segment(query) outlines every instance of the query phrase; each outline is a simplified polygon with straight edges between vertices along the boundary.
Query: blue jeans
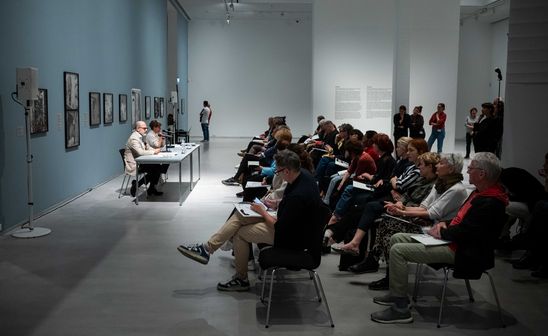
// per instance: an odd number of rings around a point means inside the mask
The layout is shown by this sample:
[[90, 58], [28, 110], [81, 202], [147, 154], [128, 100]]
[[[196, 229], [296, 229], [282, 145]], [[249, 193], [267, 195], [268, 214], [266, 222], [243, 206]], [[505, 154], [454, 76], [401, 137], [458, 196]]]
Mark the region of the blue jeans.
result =
[[346, 212], [350, 204], [350, 203], [353, 193], [352, 194], [353, 189], [353, 185], [351, 184], [347, 186], [346, 187], [337, 203], [334, 213], [338, 218], [342, 218], [343, 216]]
[[209, 124], [207, 123], [201, 123], [202, 131], [203, 131], [204, 141], [209, 141]]
[[430, 151], [431, 149], [433, 144], [437, 139], [437, 152], [440, 153], [442, 152], [444, 137], [445, 139], [445, 129], [437, 130], [432, 129], [432, 131], [428, 140], [428, 147]]
[[329, 163], [334, 161], [334, 159], [329, 157], [322, 157], [319, 162], [315, 170], [316, 178], [319, 182], [325, 175], [326, 177], [326, 170]]

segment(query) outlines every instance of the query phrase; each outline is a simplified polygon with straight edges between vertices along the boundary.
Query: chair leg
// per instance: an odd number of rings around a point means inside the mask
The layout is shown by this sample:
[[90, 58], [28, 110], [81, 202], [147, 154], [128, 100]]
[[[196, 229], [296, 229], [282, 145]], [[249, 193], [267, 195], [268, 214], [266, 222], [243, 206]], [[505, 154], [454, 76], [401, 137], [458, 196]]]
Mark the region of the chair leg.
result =
[[317, 272], [315, 271], [313, 271], [313, 273], [320, 291], [324, 301], [328, 315], [331, 325], [332, 328], [334, 328], [334, 325], [333, 320], [330, 311], [326, 296], [325, 295], [321, 281], [319, 276]]
[[[119, 195], [118, 198], [121, 198], [122, 190], [126, 190], [124, 189], [124, 185], [126, 180], [127, 175], [125, 174], [124, 173], [124, 178], [122, 182], [122, 186], [121, 184]], [[127, 190], [127, 187], [126, 188]]]
[[322, 300], [316, 280], [314, 276], [314, 271], [309, 271], [309, 275], [311, 280], [313, 281], [315, 288], [318, 299], [319, 302], [323, 301]]
[[418, 263], [416, 266], [415, 283], [414, 290], [412, 298], [413, 302], [415, 302], [417, 301], [418, 291], [419, 291], [420, 279], [422, 275], [422, 264]]
[[264, 295], [266, 286], [267, 276], [268, 269], [265, 269], [263, 273], [261, 296], [260, 297], [261, 302], [264, 304], [265, 300], [265, 296]]
[[499, 300], [494, 283], [492, 276], [487, 272], [483, 272], [487, 274], [490, 280], [491, 285], [493, 292], [497, 305], [499, 313], [499, 317], [501, 321], [502, 328], [505, 328], [506, 326], [504, 322], [501, 306]]
[[266, 319], [265, 328], [269, 328], [270, 316], [272, 299], [273, 286], [274, 284], [274, 279], [276, 271], [276, 269], [272, 269], [270, 282], [269, 295], [267, 309], [267, 314]]
[[440, 328], [441, 324], [443, 309], [444, 304], [445, 300], [446, 289], [448, 280], [449, 269], [448, 268], [444, 268], [444, 281], [442, 289], [441, 299], [438, 320], [437, 328]]
[[465, 279], [465, 281], [469, 297], [469, 301], [472, 303], [475, 302], [472, 291], [469, 279]]

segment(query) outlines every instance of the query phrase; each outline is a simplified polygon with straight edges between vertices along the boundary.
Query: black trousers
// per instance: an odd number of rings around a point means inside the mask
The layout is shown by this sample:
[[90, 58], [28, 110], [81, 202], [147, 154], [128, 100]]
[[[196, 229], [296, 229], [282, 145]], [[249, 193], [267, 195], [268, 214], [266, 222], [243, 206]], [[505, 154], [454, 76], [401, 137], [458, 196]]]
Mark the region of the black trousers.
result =
[[[164, 166], [168, 166], [169, 165], [153, 164], [141, 164], [143, 165], [139, 165], [139, 173], [143, 173], [142, 172], [146, 173], [146, 179], [148, 183], [149, 181], [151, 187], [155, 186], [158, 182], [160, 176], [164, 169]], [[139, 180], [138, 186], [142, 185], [145, 181], [145, 177], [144, 177]]]
[[471, 134], [467, 132], [466, 135], [466, 157], [469, 157], [472, 143], [473, 141], [473, 134]]

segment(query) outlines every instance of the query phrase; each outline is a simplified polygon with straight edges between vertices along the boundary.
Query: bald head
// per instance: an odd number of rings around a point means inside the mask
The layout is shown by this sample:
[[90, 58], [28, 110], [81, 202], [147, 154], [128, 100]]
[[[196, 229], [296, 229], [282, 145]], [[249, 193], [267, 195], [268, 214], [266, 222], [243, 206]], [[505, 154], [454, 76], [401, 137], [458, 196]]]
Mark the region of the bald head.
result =
[[135, 124], [135, 131], [136, 131], [142, 135], [144, 135], [146, 133], [147, 129], [146, 123], [143, 121], [137, 121]]

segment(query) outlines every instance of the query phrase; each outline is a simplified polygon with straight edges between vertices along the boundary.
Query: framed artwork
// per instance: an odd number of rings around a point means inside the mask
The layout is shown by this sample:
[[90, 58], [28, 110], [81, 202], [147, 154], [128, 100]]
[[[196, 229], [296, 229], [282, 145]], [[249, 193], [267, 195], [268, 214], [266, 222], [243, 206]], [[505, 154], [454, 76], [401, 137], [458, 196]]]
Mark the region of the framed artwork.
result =
[[160, 98], [158, 97], [154, 97], [154, 117], [155, 119], [159, 118], [160, 114]]
[[150, 119], [151, 115], [151, 97], [149, 96], [145, 96], [145, 119]]
[[30, 119], [31, 134], [44, 133], [48, 131], [48, 94], [47, 89], [42, 89], [38, 88], [38, 100], [34, 101], [34, 108], [35, 109], [31, 110]]
[[113, 123], [113, 94], [111, 93], [103, 93], [103, 110], [104, 124], [109, 124]]
[[120, 94], [119, 97], [119, 121], [120, 123], [128, 121], [127, 120], [127, 95], [125, 94]]
[[89, 122], [90, 126], [96, 126], [100, 125], [101, 121], [101, 108], [100, 93], [98, 92], [90, 92], [89, 95]]
[[65, 146], [68, 150], [68, 148], [76, 147], [80, 145], [79, 112], [78, 110], [66, 110], [65, 113]]
[[64, 82], [65, 110], [79, 110], [79, 75], [76, 73], [68, 72], [64, 72]]
[[132, 124], [142, 119], [141, 110], [141, 91], [142, 90], [133, 88], [131, 89], [132, 101]]
[[164, 97], [160, 97], [160, 117], [163, 118], [165, 114], [165, 102]]
[[64, 72], [64, 101], [65, 123], [65, 148], [72, 148], [80, 145], [80, 134], [79, 111], [79, 76], [77, 73], [69, 72]]

